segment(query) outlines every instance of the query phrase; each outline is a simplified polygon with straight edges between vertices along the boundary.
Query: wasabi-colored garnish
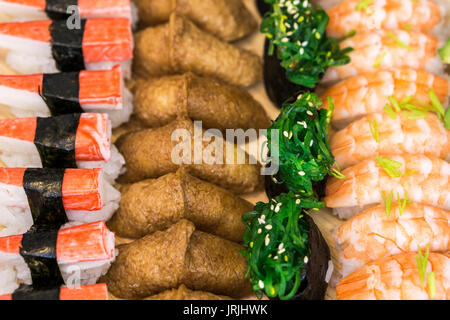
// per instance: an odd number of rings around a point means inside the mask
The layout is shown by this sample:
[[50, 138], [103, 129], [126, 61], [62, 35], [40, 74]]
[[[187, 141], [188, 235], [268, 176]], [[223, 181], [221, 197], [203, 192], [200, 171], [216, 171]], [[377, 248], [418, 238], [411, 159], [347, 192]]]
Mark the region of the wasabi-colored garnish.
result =
[[242, 219], [246, 227], [244, 234], [244, 246], [248, 249], [242, 252], [248, 262], [248, 267], [246, 276], [250, 279], [253, 289], [260, 298], [264, 292], [270, 298], [277, 297], [282, 300], [289, 300], [298, 292], [307, 262], [305, 258], [310, 256], [309, 239], [309, 226], [304, 217], [310, 209], [324, 208], [324, 203], [312, 198], [304, 198], [291, 192], [287, 194], [282, 194], [266, 203], [261, 202], [257, 203], [253, 211], [244, 215]]
[[298, 1], [294, 0], [288, 0], [284, 1], [276, 0], [264, 0], [268, 3], [272, 5], [272, 10], [266, 13], [261, 24], [261, 32], [265, 34], [270, 41], [269, 55], [276, 54], [286, 72], [286, 76], [292, 83], [309, 88], [314, 88], [324, 74], [328, 67], [344, 65], [350, 62], [350, 58], [346, 55], [353, 49], [347, 48], [341, 50], [337, 40], [327, 37], [326, 30], [329, 20], [327, 13], [320, 7], [311, 4], [309, 0]]
[[399, 193], [397, 193], [397, 199], [399, 207], [399, 214], [401, 217], [407, 205], [413, 203], [407, 199], [407, 193], [405, 190], [405, 194], [403, 198], [401, 198]]
[[378, 124], [376, 119], [375, 119], [371, 122], [369, 119], [369, 123], [370, 131], [373, 137], [378, 144], [380, 141], [379, 137]]
[[377, 165], [378, 165], [384, 169], [384, 170], [390, 177], [394, 178], [398, 178], [403, 176], [402, 172], [398, 170], [402, 167], [401, 163], [385, 157], [377, 157], [376, 159]]
[[438, 52], [443, 62], [447, 64], [450, 64], [450, 39], [448, 39], [446, 43], [442, 48], [438, 50]]
[[435, 273], [433, 272], [429, 272], [427, 275], [427, 280], [430, 297], [432, 299], [434, 299], [436, 295], [436, 288], [435, 277]]
[[388, 217], [390, 216], [390, 214], [392, 206], [393, 195], [393, 191], [391, 190], [388, 197], [385, 196], [384, 192], [381, 193], [382, 195], [383, 200], [385, 208], [387, 218]]
[[356, 5], [355, 10], [358, 11], [364, 10], [367, 14], [368, 12], [369, 8], [369, 5], [373, 3], [373, 0], [362, 0]]
[[388, 53], [384, 52], [383, 53], [380, 57], [378, 57], [373, 66], [373, 68], [377, 69], [377, 67], [378, 69], [382, 61], [386, 55]]
[[[321, 108], [322, 102], [316, 94], [307, 92], [299, 96], [295, 102], [285, 104], [281, 110], [281, 114], [268, 130], [268, 143], [269, 151], [272, 155], [272, 145], [277, 145], [272, 143], [271, 138], [271, 130], [279, 130], [279, 169], [278, 176], [281, 183], [284, 183], [287, 188], [297, 194], [301, 194], [307, 197], [314, 195], [313, 182], [323, 181], [329, 172], [335, 161], [330, 149], [327, 131], [327, 124], [331, 116], [328, 110]], [[286, 136], [283, 132], [291, 133]]]
[[416, 258], [419, 274], [420, 280], [423, 285], [425, 281], [426, 270], [428, 262], [429, 250], [429, 246], [427, 245], [425, 256], [423, 256], [419, 245], [418, 248], [418, 255], [417, 253]]

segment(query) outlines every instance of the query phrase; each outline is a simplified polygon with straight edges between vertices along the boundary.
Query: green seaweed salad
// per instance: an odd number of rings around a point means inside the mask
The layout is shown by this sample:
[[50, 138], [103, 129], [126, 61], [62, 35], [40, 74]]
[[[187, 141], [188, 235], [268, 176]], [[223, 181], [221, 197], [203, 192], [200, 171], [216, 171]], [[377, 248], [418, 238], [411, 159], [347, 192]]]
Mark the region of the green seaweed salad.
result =
[[309, 210], [318, 210], [324, 207], [324, 203], [319, 201], [318, 197], [313, 188], [313, 181], [323, 181], [329, 173], [333, 173], [331, 167], [336, 162], [330, 150], [327, 133], [333, 111], [333, 104], [331, 100], [329, 110], [321, 109], [322, 102], [315, 93], [302, 93], [295, 102], [285, 104], [278, 118], [269, 129], [268, 138], [273, 130], [279, 130], [277, 143], [273, 144], [269, 138], [269, 153], [274, 153], [273, 147], [279, 147], [279, 176], [281, 180], [275, 182], [284, 184], [290, 191], [282, 194], [272, 199], [268, 203], [258, 202], [253, 211], [243, 215], [243, 223], [247, 226], [244, 235], [244, 244], [247, 250], [243, 252], [248, 262], [248, 268], [247, 275], [258, 297], [264, 293], [270, 298], [278, 298], [282, 300], [287, 300], [292, 298], [297, 294], [305, 275], [308, 258], [311, 254], [309, 247], [308, 231], [310, 227], [304, 218]]
[[261, 24], [261, 31], [270, 40], [269, 55], [273, 55], [275, 50], [278, 58], [281, 62], [282, 67], [286, 70], [286, 75], [289, 81], [298, 85], [310, 88], [314, 88], [329, 66], [335, 66], [344, 65], [350, 62], [350, 58], [346, 55], [354, 49], [350, 48], [340, 49], [338, 40], [326, 36], [326, 30], [329, 20], [327, 13], [319, 6], [312, 5], [309, 0], [264, 0], [268, 3], [272, 5], [272, 10], [266, 13]]

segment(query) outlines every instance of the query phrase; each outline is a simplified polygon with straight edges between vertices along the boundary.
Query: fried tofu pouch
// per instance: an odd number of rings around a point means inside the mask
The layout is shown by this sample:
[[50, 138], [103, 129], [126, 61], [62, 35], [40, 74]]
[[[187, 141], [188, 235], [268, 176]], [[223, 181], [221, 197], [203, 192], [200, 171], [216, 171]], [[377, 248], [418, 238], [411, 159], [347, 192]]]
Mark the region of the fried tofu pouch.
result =
[[118, 246], [119, 254], [108, 272], [100, 281], [106, 282], [111, 293], [118, 298], [131, 299], [145, 298], [183, 284], [192, 289], [239, 298], [247, 296], [251, 293], [251, 285], [245, 277], [247, 262], [239, 252], [245, 248], [233, 242], [205, 233], [195, 230], [194, 223], [183, 219], [165, 231], [158, 231], [129, 244]]
[[176, 12], [188, 18], [201, 28], [206, 31], [225, 41], [233, 41], [244, 37], [255, 31], [257, 27], [257, 22], [251, 13], [246, 7], [241, 0], [133, 0], [139, 10], [139, 18], [143, 25], [157, 25], [168, 21], [172, 12]]
[[248, 86], [262, 79], [262, 62], [260, 57], [253, 53], [222, 41], [210, 34], [201, 30], [190, 21], [185, 18], [173, 13], [168, 23], [154, 27], [150, 27], [135, 34], [134, 72], [136, 76], [151, 77], [185, 73], [191, 71], [202, 76], [211, 76], [231, 84], [242, 86]]
[[188, 289], [185, 285], [180, 285], [178, 289], [167, 290], [159, 294], [154, 295], [144, 299], [145, 300], [232, 300], [232, 298], [225, 296], [221, 296], [213, 294], [208, 292], [200, 291], [195, 291]]
[[252, 204], [219, 187], [196, 178], [186, 173], [184, 169], [180, 169], [175, 173], [171, 173], [156, 179], [146, 180], [123, 187], [120, 208], [108, 223], [108, 227], [120, 237], [132, 238], [137, 239], [156, 231], [164, 230], [184, 218], [193, 222], [198, 230], [207, 232], [235, 242], [241, 242], [245, 227], [242, 221], [242, 215], [252, 210]]
[[[260, 171], [261, 167], [258, 163], [250, 165], [250, 157], [244, 150], [238, 151], [238, 147], [218, 137], [214, 138], [209, 142], [203, 141], [203, 153], [197, 152], [202, 158], [195, 160], [194, 125], [192, 121], [184, 118], [180, 118], [161, 128], [143, 130], [122, 135], [116, 142], [116, 145], [126, 161], [127, 172], [119, 178], [120, 183], [130, 183], [158, 177], [177, 171], [180, 167], [184, 167], [191, 175], [214, 184], [238, 194], [253, 192], [263, 187], [263, 181]], [[227, 148], [234, 151], [234, 162], [226, 164]], [[236, 163], [238, 158], [238, 153], [242, 153], [246, 163], [240, 164]], [[206, 152], [214, 149], [218, 150], [217, 159], [210, 157], [216, 151]], [[218, 142], [222, 142], [221, 147], [217, 148]], [[199, 136], [197, 140], [202, 140]]]
[[246, 130], [250, 128], [265, 129], [271, 125], [271, 121], [263, 108], [246, 90], [236, 86], [226, 84], [213, 78], [197, 76], [189, 72], [182, 75], [167, 76], [159, 78], [141, 79], [136, 80], [132, 86], [134, 97], [135, 114], [143, 123], [150, 127], [156, 127], [168, 124], [179, 116], [186, 116], [193, 120], [201, 120], [204, 128], [216, 128], [223, 131], [230, 128]]

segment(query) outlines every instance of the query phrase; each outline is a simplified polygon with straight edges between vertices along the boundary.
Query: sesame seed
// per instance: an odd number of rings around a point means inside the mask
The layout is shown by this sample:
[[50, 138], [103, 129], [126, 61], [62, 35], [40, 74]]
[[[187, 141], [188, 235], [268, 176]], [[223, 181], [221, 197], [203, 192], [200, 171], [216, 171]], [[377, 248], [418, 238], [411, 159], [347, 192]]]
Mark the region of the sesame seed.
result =
[[305, 264], [307, 264], [309, 260], [307, 256], [305, 256], [304, 261]]
[[299, 199], [297, 199], [296, 202], [297, 205], [301, 203], [301, 200]]
[[262, 289], [264, 288], [264, 282], [261, 280], [259, 280], [258, 284], [261, 290]]
[[262, 232], [262, 229], [260, 227], [257, 232], [259, 234], [263, 233]]
[[269, 234], [267, 234], [265, 238], [265, 245], [268, 246], [270, 242]]
[[283, 134], [286, 138], [287, 137], [289, 136], [289, 133], [286, 131], [284, 131]]
[[311, 148], [312, 146], [314, 142], [315, 141], [311, 140], [310, 145]]
[[305, 176], [306, 173], [303, 171], [301, 171], [297, 173], [301, 176]]
[[309, 109], [307, 112], [308, 115], [313, 116], [313, 114]]
[[269, 224], [268, 226], [267, 224], [265, 228], [268, 230], [271, 230], [272, 229], [272, 225]]
[[304, 54], [304, 50], [302, 47], [300, 50], [300, 54], [303, 55]]

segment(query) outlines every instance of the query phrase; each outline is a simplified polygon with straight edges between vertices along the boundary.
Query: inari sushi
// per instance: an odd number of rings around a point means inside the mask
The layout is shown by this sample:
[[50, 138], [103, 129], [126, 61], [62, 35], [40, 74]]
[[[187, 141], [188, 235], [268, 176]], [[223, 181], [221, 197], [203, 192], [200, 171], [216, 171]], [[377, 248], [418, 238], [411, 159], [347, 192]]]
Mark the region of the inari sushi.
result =
[[132, 19], [133, 12], [130, 0], [79, 0], [75, 1], [59, 0], [0, 0], [0, 11], [13, 21], [26, 21], [33, 20], [56, 19], [64, 19], [75, 13], [70, 6], [76, 5], [79, 15], [83, 18], [123, 17]]
[[118, 207], [120, 199], [120, 193], [104, 178], [101, 169], [44, 169], [0, 168], [0, 236], [5, 236], [26, 233], [33, 224], [47, 224], [51, 225], [64, 223], [68, 221], [82, 222], [83, 223], [109, 219]]
[[109, 70], [73, 72], [50, 74], [16, 75], [0, 75], [0, 103], [15, 117], [29, 117], [36, 116], [43, 117], [54, 116], [71, 113], [92, 112], [107, 113], [114, 128], [128, 121], [133, 110], [132, 95], [123, 84], [121, 67], [119, 65]]
[[133, 56], [133, 41], [130, 20], [126, 18], [94, 18], [81, 21], [80, 26], [69, 29], [66, 20], [46, 20], [22, 22], [0, 23], [0, 48], [7, 51], [5, 61], [8, 66], [18, 73], [23, 74], [66, 72], [79, 71], [85, 69], [90, 70], [109, 69], [118, 64], [122, 64], [124, 77], [129, 78], [131, 74], [131, 60]]
[[73, 226], [64, 226], [58, 230], [41, 228], [25, 234], [0, 238], [0, 294], [12, 294], [21, 284], [32, 285], [36, 289], [65, 285], [70, 286], [90, 285], [96, 283], [99, 277], [106, 273], [110, 265], [114, 261], [116, 254], [114, 246], [114, 234], [108, 230], [104, 222], [100, 221], [88, 224]]
[[123, 167], [125, 161], [115, 146], [111, 144], [111, 130], [107, 114], [89, 113], [71, 114], [46, 118], [21, 118], [0, 120], [0, 160], [8, 167], [39, 168], [103, 168], [104, 175], [109, 181], [113, 181], [124, 171]]
[[0, 295], [0, 300], [78, 300], [109, 300], [109, 296], [106, 284], [102, 284], [97, 284], [74, 287], [59, 287], [48, 289], [35, 290], [30, 286], [23, 285], [21, 286], [11, 294]]
[[440, 208], [446, 210], [450, 210], [450, 164], [444, 160], [423, 155], [413, 155], [405, 154], [380, 157], [364, 160], [356, 165], [343, 170], [341, 178], [333, 177], [328, 180], [326, 188], [326, 196], [324, 200], [326, 206], [333, 209], [333, 213], [343, 219], [347, 219], [360, 212], [376, 205], [402, 199]]

